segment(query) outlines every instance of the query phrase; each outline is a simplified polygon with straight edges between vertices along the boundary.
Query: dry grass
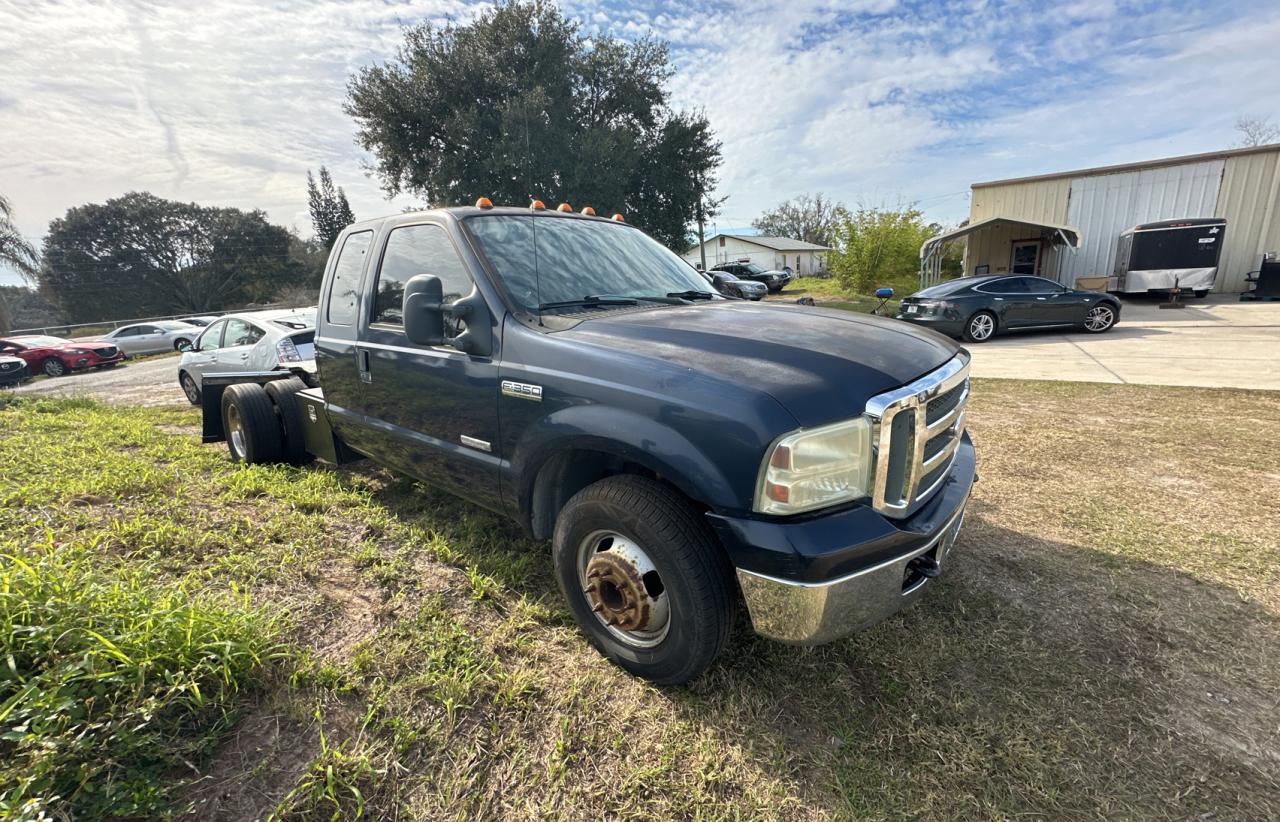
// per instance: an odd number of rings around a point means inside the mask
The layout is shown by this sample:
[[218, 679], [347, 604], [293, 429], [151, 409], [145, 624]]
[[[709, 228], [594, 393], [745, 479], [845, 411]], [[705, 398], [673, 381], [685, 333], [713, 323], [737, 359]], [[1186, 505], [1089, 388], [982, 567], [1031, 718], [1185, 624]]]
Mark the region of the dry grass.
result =
[[207, 818], [355, 816], [370, 818], [759, 818], [763, 819], [1150, 816], [1261, 818], [1280, 816], [1280, 656], [1279, 457], [1280, 396], [1274, 394], [1078, 384], [987, 382], [976, 384], [971, 416], [983, 476], [949, 573], [919, 606], [851, 639], [808, 651], [762, 641], [742, 626], [721, 663], [688, 689], [658, 690], [618, 672], [589, 650], [558, 600], [547, 552], [489, 513], [376, 470], [236, 468], [174, 426], [195, 422], [192, 411], [101, 410], [88, 404], [0, 409], [1, 554], [44, 532], [96, 536], [105, 562], [147, 563], [189, 585], [246, 590], [262, 608], [285, 610], [301, 659], [272, 687], [249, 696], [239, 725], [182, 779], [195, 781], [174, 799]]

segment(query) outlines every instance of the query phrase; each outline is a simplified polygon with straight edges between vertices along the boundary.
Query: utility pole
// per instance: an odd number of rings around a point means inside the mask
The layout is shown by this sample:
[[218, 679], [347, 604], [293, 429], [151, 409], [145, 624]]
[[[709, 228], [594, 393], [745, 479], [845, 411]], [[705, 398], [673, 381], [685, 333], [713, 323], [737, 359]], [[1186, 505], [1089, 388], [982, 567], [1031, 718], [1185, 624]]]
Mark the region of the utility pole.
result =
[[701, 267], [704, 272], [707, 268], [705, 248], [704, 229], [703, 194], [702, 189], [701, 180], [699, 177], [698, 184], [697, 215], [698, 237], [701, 263]]

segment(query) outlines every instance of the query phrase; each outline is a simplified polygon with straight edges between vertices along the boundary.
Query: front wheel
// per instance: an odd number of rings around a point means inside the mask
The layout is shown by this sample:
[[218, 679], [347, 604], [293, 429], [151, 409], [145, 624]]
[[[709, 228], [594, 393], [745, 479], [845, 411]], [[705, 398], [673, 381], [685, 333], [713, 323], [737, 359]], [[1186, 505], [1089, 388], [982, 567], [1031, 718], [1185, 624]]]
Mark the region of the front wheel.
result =
[[1209, 290], [1206, 289], [1202, 290], [1194, 290], [1194, 296], [1199, 299], [1203, 299], [1209, 294]]
[[174, 350], [180, 352], [183, 350], [183, 346], [190, 346], [191, 342], [188, 338], [177, 338], [174, 342]]
[[625, 475], [606, 478], [580, 491], [565, 506], [557, 519], [553, 541], [553, 555], [558, 583], [578, 623], [600, 652], [629, 672], [659, 684], [684, 684], [703, 672], [723, 648], [733, 622], [732, 570], [701, 516], [682, 495], [664, 484], [645, 477]]
[[1108, 330], [1115, 324], [1116, 316], [1114, 308], [1106, 303], [1101, 303], [1094, 306], [1087, 312], [1085, 320], [1085, 330], [1091, 333], [1102, 333]]
[[46, 376], [53, 377], [61, 377], [68, 373], [68, 368], [64, 362], [55, 357], [51, 357], [44, 360], [41, 365], [41, 369]]
[[973, 315], [966, 323], [963, 334], [966, 341], [977, 343], [985, 342], [993, 336], [997, 329], [997, 320], [994, 314], [988, 311], [980, 311]]

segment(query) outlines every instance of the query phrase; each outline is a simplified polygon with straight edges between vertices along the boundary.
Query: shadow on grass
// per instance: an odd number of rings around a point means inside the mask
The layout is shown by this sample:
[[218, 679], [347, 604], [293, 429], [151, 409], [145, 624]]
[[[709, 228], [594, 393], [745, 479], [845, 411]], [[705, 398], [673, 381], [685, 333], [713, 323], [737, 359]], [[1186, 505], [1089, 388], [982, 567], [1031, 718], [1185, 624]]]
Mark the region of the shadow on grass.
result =
[[[920, 604], [863, 633], [820, 648], [795, 648], [756, 638], [744, 616], [718, 664], [690, 687], [660, 691], [682, 714], [757, 753], [761, 763], [787, 762], [808, 803], [847, 815], [1006, 815], [1030, 811], [1059, 815], [1220, 815], [1262, 818], [1280, 813], [1280, 759], [1275, 708], [1280, 619], [1229, 590], [1153, 564], [993, 526], [984, 519], [978, 502], [945, 576]], [[459, 500], [398, 479], [375, 496], [397, 516], [444, 537], [460, 562], [496, 579], [513, 592], [547, 603], [557, 620], [570, 621], [552, 576], [548, 545], [529, 541], [514, 524]]]

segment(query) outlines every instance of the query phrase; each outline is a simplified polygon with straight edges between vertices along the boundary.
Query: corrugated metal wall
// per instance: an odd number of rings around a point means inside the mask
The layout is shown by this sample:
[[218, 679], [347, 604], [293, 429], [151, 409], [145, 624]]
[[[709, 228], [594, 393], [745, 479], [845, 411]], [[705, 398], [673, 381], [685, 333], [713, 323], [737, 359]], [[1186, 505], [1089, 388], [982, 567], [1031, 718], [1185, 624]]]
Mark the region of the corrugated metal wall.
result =
[[1062, 224], [1065, 220], [1070, 188], [1070, 178], [1053, 179], [977, 188], [972, 190], [970, 223], [998, 216], [1012, 217], [1056, 224]]
[[1245, 290], [1245, 274], [1257, 269], [1265, 252], [1280, 252], [1280, 151], [1228, 157], [1226, 161], [1222, 187], [1217, 205], [1217, 216], [1225, 217], [1228, 222], [1215, 290], [1234, 292]]
[[1113, 269], [1117, 240], [1121, 232], [1137, 224], [1167, 219], [1217, 216], [1215, 212], [1224, 170], [1224, 159], [1130, 172], [1073, 178], [1070, 182], [1070, 198], [1066, 222], [1082, 231], [1084, 243], [1075, 254], [1064, 256], [1060, 281], [1071, 286], [1078, 277], [1109, 276]]

